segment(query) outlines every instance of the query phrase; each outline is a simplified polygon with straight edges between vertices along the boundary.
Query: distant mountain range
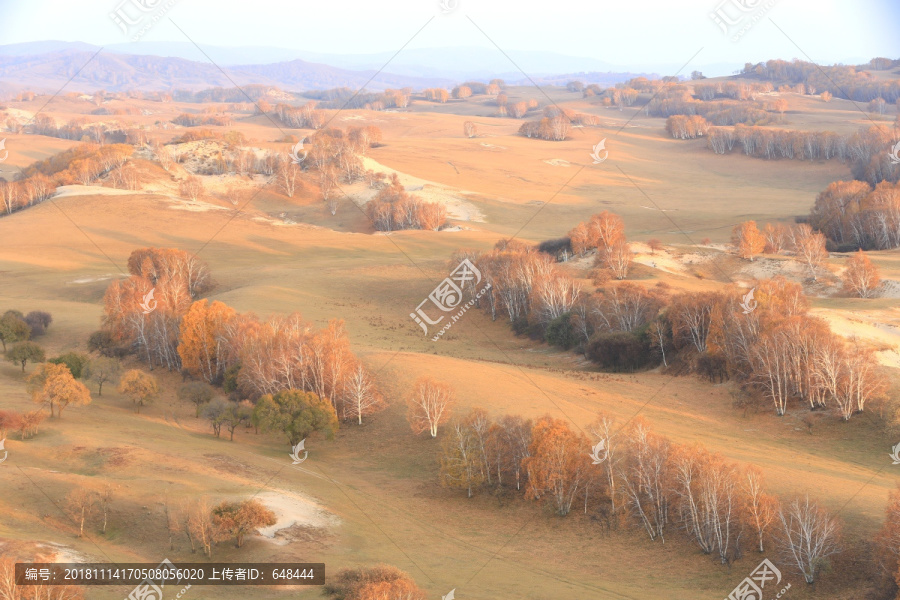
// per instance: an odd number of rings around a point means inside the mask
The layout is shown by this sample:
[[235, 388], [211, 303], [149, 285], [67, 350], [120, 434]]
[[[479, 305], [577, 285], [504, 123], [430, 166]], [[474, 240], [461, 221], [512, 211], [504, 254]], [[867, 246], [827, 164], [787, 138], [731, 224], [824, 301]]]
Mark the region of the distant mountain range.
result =
[[319, 90], [340, 87], [378, 91], [388, 88], [449, 87], [462, 81], [501, 78], [511, 84], [528, 84], [530, 78], [539, 83], [558, 84], [574, 78], [607, 86], [638, 76], [659, 77], [657, 73], [626, 71], [597, 60], [536, 51], [511, 51], [508, 58], [496, 50], [466, 47], [454, 48], [408, 49], [391, 59], [392, 53], [346, 55], [326, 54], [271, 47], [203, 47], [203, 52], [188, 42], [142, 42], [138, 44], [115, 44], [104, 47], [78, 42], [42, 41], [0, 46], [0, 90], [29, 89], [37, 91], [56, 90], [74, 76], [67, 89], [87, 92], [102, 89], [113, 91], [131, 90], [160, 91], [256, 84], [272, 85], [293, 91]]

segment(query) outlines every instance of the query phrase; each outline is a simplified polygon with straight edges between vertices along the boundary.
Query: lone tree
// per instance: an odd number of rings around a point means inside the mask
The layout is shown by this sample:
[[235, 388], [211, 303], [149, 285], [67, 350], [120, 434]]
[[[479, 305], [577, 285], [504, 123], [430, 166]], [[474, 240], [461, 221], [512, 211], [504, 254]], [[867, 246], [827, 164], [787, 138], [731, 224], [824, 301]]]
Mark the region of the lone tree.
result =
[[63, 364], [69, 369], [75, 379], [83, 379], [83, 370], [91, 358], [88, 355], [74, 352], [69, 352], [47, 361], [56, 364]]
[[224, 534], [235, 539], [236, 547], [241, 548], [246, 535], [253, 532], [260, 527], [266, 527], [274, 525], [277, 521], [275, 514], [257, 500], [252, 499], [239, 502], [223, 502], [212, 509], [213, 524]]
[[24, 321], [28, 324], [31, 329], [31, 338], [33, 338], [44, 334], [46, 329], [52, 322], [52, 314], [42, 311], [31, 311], [24, 317]]
[[803, 575], [808, 584], [814, 583], [816, 576], [821, 569], [827, 566], [829, 557], [839, 552], [840, 527], [838, 521], [807, 496], [803, 498], [796, 498], [779, 511], [779, 516], [783, 530], [780, 539], [782, 551]]
[[881, 281], [878, 268], [861, 249], [860, 250], [847, 260], [846, 269], [842, 275], [844, 290], [861, 298], [871, 298], [876, 295]]
[[82, 373], [83, 379], [93, 381], [98, 384], [98, 395], [102, 396], [102, 388], [104, 383], [116, 381], [121, 373], [121, 365], [118, 359], [102, 356], [90, 361], [83, 369]]
[[14, 345], [7, 353], [7, 360], [15, 364], [21, 365], [23, 374], [28, 362], [43, 362], [45, 359], [45, 351], [37, 343], [26, 341]]
[[7, 349], [7, 344], [28, 340], [31, 334], [31, 329], [27, 323], [14, 311], [7, 311], [0, 319], [0, 343], [2, 343], [4, 353]]
[[205, 382], [196, 381], [182, 385], [177, 394], [179, 400], [183, 402], [188, 402], [194, 404], [196, 409], [195, 413], [195, 417], [199, 418], [202, 406], [211, 401], [214, 395], [214, 388]]
[[50, 416], [54, 417], [54, 408], [56, 408], [56, 416], [61, 417], [61, 411], [69, 405], [80, 406], [91, 404], [90, 392], [84, 384], [75, 380], [66, 366], [49, 363], [45, 363], [27, 377], [26, 381], [34, 402], [48, 406], [50, 410]]
[[139, 412], [140, 408], [156, 399], [160, 391], [158, 383], [155, 377], [140, 370], [133, 369], [126, 372], [122, 377], [118, 387], [118, 391], [130, 398], [136, 407], [136, 411]]
[[288, 389], [274, 395], [266, 395], [260, 398], [252, 414], [253, 422], [265, 431], [277, 431], [285, 434], [292, 447], [315, 431], [323, 431], [328, 439], [332, 438], [339, 426], [337, 416], [331, 403], [310, 392]]
[[344, 404], [343, 419], [357, 417], [358, 424], [362, 424], [363, 416], [372, 414], [384, 409], [386, 405], [371, 376], [362, 365], [358, 364], [347, 378], [344, 387]]
[[748, 259], [752, 261], [754, 256], [763, 252], [765, 245], [765, 237], [758, 229], [755, 221], [746, 221], [734, 227], [732, 234], [732, 240], [740, 257]]
[[817, 280], [817, 270], [822, 267], [828, 257], [825, 235], [820, 232], [815, 232], [807, 223], [802, 223], [792, 230], [792, 240], [794, 249], [797, 256], [800, 261], [806, 264], [810, 274], [813, 280]]
[[416, 382], [413, 393], [408, 400], [407, 419], [414, 433], [419, 434], [425, 431], [429, 431], [431, 437], [436, 438], [439, 425], [443, 423], [449, 418], [452, 406], [455, 402], [455, 396], [453, 390], [448, 384], [428, 378], [422, 378]]
[[203, 418], [210, 422], [211, 427], [212, 426], [215, 437], [220, 438], [221, 428], [226, 419], [226, 415], [229, 409], [229, 401], [222, 398], [215, 398], [204, 406], [202, 412]]
[[198, 177], [194, 175], [189, 175], [186, 179], [180, 182], [179, 187], [179, 194], [183, 197], [189, 198], [192, 201], [196, 201], [204, 192], [204, 186], [202, 180]]
[[473, 138], [477, 136], [477, 128], [474, 122], [470, 121], [464, 121], [464, 135], [468, 138]]

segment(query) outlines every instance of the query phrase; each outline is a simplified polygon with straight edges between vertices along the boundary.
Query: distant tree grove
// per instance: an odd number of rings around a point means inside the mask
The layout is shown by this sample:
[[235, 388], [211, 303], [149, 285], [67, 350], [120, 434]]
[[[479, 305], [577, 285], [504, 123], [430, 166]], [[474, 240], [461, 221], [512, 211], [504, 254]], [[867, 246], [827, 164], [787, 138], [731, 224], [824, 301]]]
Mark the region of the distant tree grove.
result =
[[[317, 330], [297, 313], [262, 320], [252, 313], [238, 313], [224, 303], [199, 297], [214, 285], [207, 265], [188, 252], [172, 249], [148, 248], [134, 251], [129, 262], [130, 278], [109, 284], [105, 297], [104, 331], [108, 334], [108, 343], [96, 342], [105, 354], [117, 354], [117, 348], [133, 352], [152, 367], [159, 366], [172, 370], [182, 369], [193, 378], [211, 384], [223, 384], [242, 398], [255, 399], [287, 390], [310, 391], [328, 403], [340, 419], [361, 422], [364, 417], [380, 410], [384, 405], [373, 378], [352, 352], [342, 321], [333, 319], [324, 329]], [[205, 399], [195, 403], [198, 407], [210, 398], [200, 391], [184, 391], [184, 399], [192, 401], [197, 395]]]
[[494, 419], [483, 409], [475, 408], [448, 424], [440, 452], [440, 480], [444, 486], [465, 491], [469, 498], [482, 491], [510, 490], [541, 503], [561, 517], [577, 510], [612, 528], [629, 523], [651, 540], [664, 541], [678, 534], [725, 566], [740, 558], [746, 550], [778, 553], [812, 584], [841, 548], [840, 524], [836, 518], [807, 495], [780, 500], [766, 491], [761, 470], [753, 465], [739, 465], [697, 444], [677, 444], [657, 432], [640, 416], [621, 425], [611, 416], [601, 412], [584, 432], [573, 430], [567, 421], [546, 416], [533, 421], [509, 415]]

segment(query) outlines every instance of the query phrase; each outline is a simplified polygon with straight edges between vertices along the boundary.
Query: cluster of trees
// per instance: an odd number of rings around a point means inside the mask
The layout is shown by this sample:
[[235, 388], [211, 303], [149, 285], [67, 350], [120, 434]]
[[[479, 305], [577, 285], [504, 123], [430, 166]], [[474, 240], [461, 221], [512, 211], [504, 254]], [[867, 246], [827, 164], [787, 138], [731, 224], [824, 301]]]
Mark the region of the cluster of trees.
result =
[[213, 115], [206, 115], [182, 113], [172, 119], [173, 123], [186, 127], [205, 126], [228, 126], [232, 124], [233, 120], [230, 116], [221, 114]]
[[445, 224], [447, 216], [446, 209], [443, 205], [437, 202], [428, 202], [406, 192], [396, 173], [393, 173], [390, 179], [374, 198], [366, 204], [366, 213], [377, 231], [389, 231], [412, 229], [436, 230]]
[[900, 183], [881, 182], [874, 186], [864, 181], [838, 181], [832, 183], [817, 196], [808, 219], [810, 225], [825, 235], [837, 248], [890, 249], [900, 246]]
[[178, 102], [204, 103], [217, 102], [241, 103], [246, 102], [247, 98], [256, 101], [266, 96], [283, 96], [286, 92], [275, 86], [260, 84], [249, 84], [244, 86], [228, 88], [216, 87], [196, 91], [192, 90], [176, 90], [172, 93], [164, 92], [135, 92], [143, 97], [163, 102], [171, 102], [173, 99]]
[[850, 136], [847, 142], [847, 151], [852, 174], [855, 179], [875, 185], [883, 181], [888, 181], [896, 183], [900, 180], [900, 168], [891, 162], [891, 153], [892, 147], [900, 136], [900, 117], [893, 127], [873, 126], [861, 130]]
[[213, 506], [205, 498], [191, 501], [186, 501], [176, 507], [170, 507], [167, 499], [164, 505], [165, 526], [168, 533], [170, 550], [175, 548], [175, 535], [183, 534], [189, 542], [191, 553], [195, 553], [198, 549], [210, 559], [214, 548], [218, 543], [234, 539], [235, 547], [241, 548], [247, 536], [253, 534], [259, 528], [276, 524], [276, 515], [258, 500], [224, 501]]
[[750, 549], [762, 552], [775, 546], [811, 584], [830, 558], [839, 551], [840, 522], [807, 496], [782, 502], [766, 491], [761, 471], [755, 466], [741, 466], [699, 445], [680, 445], [653, 431], [649, 423], [639, 416], [620, 428], [613, 417], [601, 413], [584, 433], [572, 430], [567, 422], [547, 416], [533, 422], [510, 414], [494, 420], [485, 411], [477, 408], [450, 424], [442, 442], [440, 478], [444, 486], [466, 490], [469, 497], [484, 488], [516, 489], [528, 498], [546, 503], [557, 515], [566, 516], [576, 507], [613, 525], [628, 521], [640, 528], [651, 540], [664, 540], [678, 530], [707, 554], [728, 565]]
[[673, 115], [668, 118], [666, 122], [666, 130], [674, 139], [694, 139], [698, 137], [702, 137], [709, 132], [710, 126], [706, 119], [698, 115], [684, 116], [686, 115]]
[[648, 116], [665, 117], [676, 115], [692, 116], [696, 115], [704, 117], [709, 123], [716, 125], [734, 125], [740, 123], [751, 125], [759, 125], [769, 123], [772, 119], [772, 115], [767, 109], [767, 105], [749, 100], [736, 100], [704, 101], [695, 99], [687, 86], [677, 85], [671, 85], [663, 89], [644, 106], [643, 110]]
[[879, 97], [893, 104], [900, 96], [900, 80], [874, 78], [863, 69], [883, 70], [896, 65], [896, 61], [877, 57], [867, 65], [859, 66], [836, 65], [832, 66], [823, 66], [810, 62], [799, 60], [788, 61], [780, 60], [771, 60], [755, 64], [746, 63], [741, 74], [776, 83], [786, 81], [795, 84], [802, 84], [811, 95], [817, 90], [827, 91], [833, 96], [860, 102], [869, 102]]
[[[520, 333], [536, 328], [540, 330], [555, 318], [571, 309], [581, 292], [580, 284], [564, 272], [554, 258], [532, 246], [516, 240], [501, 240], [488, 252], [479, 252], [464, 250], [456, 251], [450, 262], [451, 268], [457, 266], [464, 257], [470, 259], [480, 271], [483, 279], [482, 285], [491, 284], [490, 290], [477, 299], [477, 306], [490, 313], [492, 319], [496, 320], [500, 315], [505, 315], [514, 329]], [[463, 290], [468, 299], [473, 299], [478, 291], [472, 281]]]
[[29, 127], [31, 133], [57, 138], [102, 144], [111, 141], [121, 141], [126, 135], [124, 128], [114, 121], [101, 123], [93, 123], [83, 117], [72, 119], [63, 124], [58, 124], [55, 118], [47, 114], [37, 114]]
[[68, 493], [61, 504], [63, 509], [72, 520], [79, 525], [78, 537], [83, 537], [85, 526], [89, 526], [96, 520], [102, 535], [106, 534], [109, 522], [110, 511], [115, 495], [116, 487], [110, 484], [106, 484], [98, 489], [79, 487], [72, 490]]
[[21, 413], [10, 410], [0, 410], [0, 439], [6, 439], [9, 433], [14, 432], [18, 432], [21, 440], [26, 440], [37, 434], [40, 426], [46, 418], [46, 413], [41, 409]]
[[297, 313], [286, 316], [275, 316], [263, 321], [251, 314], [240, 314], [220, 301], [209, 302], [205, 299], [194, 302], [181, 321], [178, 350], [182, 366], [191, 376], [211, 384], [222, 383], [226, 392], [236, 391], [239, 397], [256, 399], [288, 390], [311, 392], [331, 405], [335, 413], [345, 420], [353, 419], [361, 423], [363, 417], [382, 409], [384, 404], [371, 375], [353, 354], [342, 321], [332, 320], [325, 329], [316, 330]]
[[792, 252], [798, 261], [805, 266], [809, 275], [813, 280], [817, 280], [819, 272], [828, 258], [825, 236], [805, 223], [789, 226], [779, 223], [769, 223], [760, 231], [754, 221], [748, 221], [734, 226], [732, 233], [732, 243], [739, 256], [752, 261], [753, 257], [763, 252], [777, 254], [785, 251]]
[[170, 370], [180, 368], [181, 364], [177, 350], [180, 321], [195, 298], [212, 288], [211, 274], [206, 263], [186, 251], [176, 249], [146, 248], [133, 251], [128, 260], [129, 278], [112, 282], [104, 295], [105, 312], [103, 331], [93, 334], [88, 347], [107, 356], [120, 355], [124, 352], [134, 351], [152, 367], [162, 366]]
[[900, 551], [900, 484], [898, 487], [890, 493], [888, 504], [885, 510], [885, 521], [875, 538], [876, 544], [876, 562], [890, 582], [895, 594], [900, 588]]
[[[346, 87], [320, 91], [312, 91], [304, 92], [304, 96], [313, 100], [298, 108], [279, 102], [274, 109], [275, 113], [287, 125], [294, 127], [320, 128], [328, 121], [322, 109], [352, 109], [383, 110], [391, 108], [403, 108], [408, 105], [412, 92], [412, 88], [388, 89], [379, 93], [356, 91]], [[257, 110], [269, 114], [273, 109], [271, 104], [261, 99], [257, 104]]]
[[767, 159], [783, 158], [801, 160], [826, 160], [834, 158], [841, 160], [849, 159], [848, 138], [832, 132], [798, 131], [749, 126], [739, 124], [732, 128], [724, 127], [710, 128], [707, 138], [707, 147], [717, 154], [726, 154], [732, 151], [736, 143], [740, 144], [744, 155]]
[[[331, 321], [325, 329], [317, 330], [295, 313], [285, 317], [275, 316], [264, 321], [252, 314], [241, 314], [220, 301], [193, 300], [212, 286], [206, 264], [185, 251], [150, 248], [134, 251], [129, 260], [130, 279], [110, 283], [105, 298], [105, 329], [92, 335], [88, 348], [113, 357], [123, 348], [134, 351], [150, 365], [183, 370], [192, 377], [210, 384], [223, 384], [226, 392], [236, 392], [240, 397], [253, 399], [287, 390], [309, 391], [328, 401], [342, 419], [360, 419], [384, 406], [371, 376], [350, 350], [349, 341], [341, 321]], [[154, 309], [148, 312], [148, 294], [151, 289]]]
[[632, 253], [625, 236], [624, 222], [619, 216], [604, 210], [600, 214], [593, 215], [589, 221], [580, 223], [567, 234], [572, 252], [577, 255], [583, 255], [592, 251], [596, 251], [596, 261], [598, 266], [607, 270], [616, 279], [621, 280], [626, 278], [632, 261]]
[[714, 99], [719, 96], [726, 97], [736, 100], [749, 100], [754, 98], [758, 94], [763, 94], [773, 92], [774, 86], [769, 82], [759, 83], [747, 81], [725, 81], [727, 82], [707, 83], [699, 83], [693, 84], [693, 95], [703, 101], [709, 101]]
[[52, 322], [52, 314], [42, 311], [31, 311], [27, 315], [15, 309], [5, 311], [0, 320], [0, 343], [2, 343], [3, 351], [7, 352], [7, 344], [26, 341], [43, 335]]
[[131, 145], [117, 144], [98, 146], [91, 144], [82, 144], [33, 164], [25, 169], [12, 181], [0, 181], [0, 214], [8, 214], [34, 205], [51, 197], [58, 186], [77, 183], [88, 185], [100, 177], [120, 170], [133, 151]]
[[833, 409], [844, 421], [865, 410], [867, 403], [884, 397], [887, 386], [873, 351], [857, 341], [848, 341], [831, 332], [825, 320], [808, 315], [808, 302], [800, 286], [780, 278], [760, 281], [755, 289], [756, 308], [748, 311], [742, 303], [744, 294], [740, 289], [727, 292], [686, 292], [670, 295], [664, 287], [651, 290], [627, 283], [580, 297], [569, 312], [547, 327], [547, 340], [564, 347], [578, 346], [587, 356], [605, 368], [631, 370], [652, 364], [686, 364], [711, 381], [735, 378], [747, 392], [772, 403], [777, 415], [784, 415], [789, 405], [805, 406], [810, 410]]
[[311, 101], [301, 106], [297, 107], [284, 103], [278, 103], [274, 107], [268, 102], [264, 100], [259, 100], [257, 104], [258, 109], [262, 114], [273, 115], [277, 117], [284, 125], [293, 128], [321, 129], [327, 121], [327, 115], [321, 110], [317, 108], [319, 102]]
[[423, 95], [426, 100], [441, 103], [445, 103], [449, 100], [450, 94], [445, 88], [428, 88], [423, 90]]
[[[801, 224], [790, 227], [783, 224], [767, 224], [761, 232], [754, 221], [748, 221], [738, 225], [733, 229], [732, 242], [739, 256], [752, 261], [753, 257], [763, 252], [776, 254], [786, 250], [793, 251], [799, 261], [805, 265], [813, 279], [827, 258], [826, 239], [822, 233], [814, 231], [808, 224]], [[861, 249], [849, 259], [842, 275], [845, 292], [863, 298], [871, 298], [877, 294], [880, 283], [880, 274], [877, 267]]]
[[562, 114], [556, 114], [555, 116], [549, 117], [544, 117], [538, 121], [532, 121], [523, 123], [517, 132], [522, 135], [529, 138], [535, 138], [553, 141], [562, 141], [566, 139], [571, 127], [571, 120], [566, 116]]

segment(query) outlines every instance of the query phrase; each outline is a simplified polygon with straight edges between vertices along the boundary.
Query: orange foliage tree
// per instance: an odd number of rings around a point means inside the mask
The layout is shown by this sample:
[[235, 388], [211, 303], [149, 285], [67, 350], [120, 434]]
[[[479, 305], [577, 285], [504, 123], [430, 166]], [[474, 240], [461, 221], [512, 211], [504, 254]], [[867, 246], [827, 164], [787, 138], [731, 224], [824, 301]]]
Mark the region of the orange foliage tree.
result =
[[523, 464], [528, 473], [528, 485], [526, 489], [526, 498], [538, 499], [545, 498], [551, 504], [558, 515], [564, 516], [569, 513], [577, 494], [585, 484], [591, 464], [586, 450], [591, 446], [586, 437], [571, 430], [566, 422], [547, 416], [538, 420], [533, 427], [531, 444], [529, 450], [530, 456], [524, 459]]
[[407, 574], [393, 566], [385, 565], [377, 565], [373, 567], [364, 568], [344, 569], [337, 572], [332, 580], [325, 585], [324, 592], [327, 596], [332, 596], [340, 600], [426, 600], [427, 596]]
[[861, 249], [847, 260], [846, 268], [842, 276], [844, 290], [861, 298], [871, 298], [876, 294], [881, 282], [878, 268], [863, 251]]
[[180, 329], [180, 342], [177, 349], [184, 369], [187, 369], [192, 376], [200, 378], [209, 383], [219, 383], [225, 371], [225, 332], [228, 325], [235, 315], [234, 309], [219, 301], [208, 302], [206, 298], [193, 303], [181, 320]]
[[754, 256], [761, 253], [765, 248], [766, 241], [765, 237], [758, 229], [755, 221], [746, 221], [734, 227], [732, 234], [732, 241], [736, 248], [738, 254], [741, 258], [745, 258], [752, 261]]
[[80, 382], [75, 380], [68, 368], [64, 364], [44, 363], [30, 375], [26, 380], [34, 402], [45, 405], [49, 408], [51, 417], [53, 417], [55, 407], [57, 417], [61, 417], [61, 412], [68, 406], [83, 406], [91, 403], [91, 397], [88, 388]]
[[154, 376], [137, 369], [133, 369], [125, 372], [120, 381], [118, 391], [130, 398], [135, 406], [137, 411], [146, 404], [152, 402], [158, 395], [160, 391], [159, 385], [157, 380]]

